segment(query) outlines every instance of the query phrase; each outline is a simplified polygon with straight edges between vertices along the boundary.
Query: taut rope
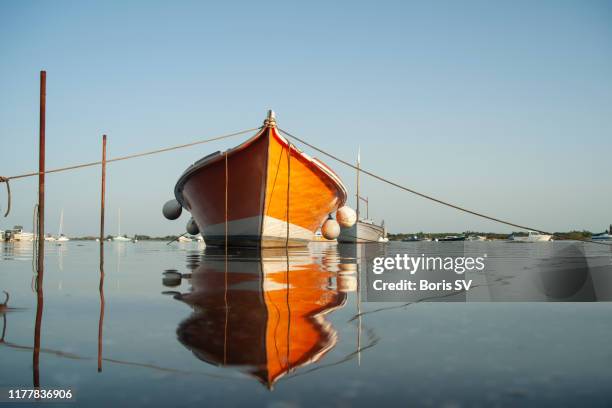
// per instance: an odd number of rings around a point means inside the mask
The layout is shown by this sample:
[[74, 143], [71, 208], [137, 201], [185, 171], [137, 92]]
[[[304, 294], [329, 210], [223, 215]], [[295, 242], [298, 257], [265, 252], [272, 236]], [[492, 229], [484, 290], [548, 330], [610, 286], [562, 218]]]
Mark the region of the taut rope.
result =
[[[156, 154], [207, 143], [232, 137], [259, 130], [262, 127], [258, 127], [232, 133], [184, 144], [163, 148], [155, 150], [118, 157], [106, 160], [106, 163], [121, 161]], [[45, 174], [54, 173], [77, 169], [94, 166], [102, 164], [102, 161], [96, 161], [94, 162], [90, 162], [48, 170], [41, 172], [33, 172], [7, 177], [1, 177], [0, 182], [15, 179], [36, 176], [40, 174]]]
[[[499, 223], [519, 228], [525, 230], [529, 230], [548, 235], [554, 236], [554, 233], [547, 232], [540, 229], [514, 223], [471, 210], [465, 208], [433, 197], [397, 183], [375, 174], [338, 157], [299, 138], [282, 129], [278, 128], [279, 131], [286, 136], [299, 142], [347, 166], [378, 180], [400, 189], [419, 196], [428, 200], [433, 201], [448, 207]], [[580, 240], [586, 242], [607, 245], [606, 243], [587, 240]]]

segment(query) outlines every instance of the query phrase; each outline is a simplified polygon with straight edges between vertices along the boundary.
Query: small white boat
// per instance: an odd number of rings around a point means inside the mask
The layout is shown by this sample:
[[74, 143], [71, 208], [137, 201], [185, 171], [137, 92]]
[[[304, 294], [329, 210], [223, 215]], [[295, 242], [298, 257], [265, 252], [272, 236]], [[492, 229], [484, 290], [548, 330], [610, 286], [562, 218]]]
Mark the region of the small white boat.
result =
[[[369, 219], [369, 199], [360, 196], [360, 148], [359, 150], [357, 160], [356, 195], [356, 207], [357, 221], [353, 226], [346, 228], [341, 228], [341, 232], [337, 239], [337, 242], [342, 243], [365, 243], [388, 242], [387, 231], [383, 221], [381, 225], [377, 225], [373, 220]], [[366, 205], [366, 215], [365, 219], [360, 219], [360, 201], [364, 201]]]
[[539, 233], [534, 231], [529, 231], [527, 236], [521, 236], [511, 235], [508, 239], [510, 241], [521, 242], [544, 242], [552, 240], [552, 235], [544, 234]]
[[184, 236], [180, 236], [177, 240], [179, 242], [192, 242], [192, 239], [189, 237], [182, 235]]
[[471, 235], [466, 238], [466, 241], [485, 241], [488, 239], [484, 236]]
[[58, 236], [56, 239], [56, 241], [60, 242], [64, 242], [69, 241], [69, 238], [63, 234], [63, 223], [64, 213], [63, 208], [61, 211], [59, 229]]
[[121, 225], [121, 212], [119, 208], [118, 213], [118, 234], [111, 239], [115, 242], [131, 242], [132, 240], [126, 236], [122, 236], [120, 231]]
[[355, 223], [352, 227], [346, 228], [341, 228], [341, 232], [337, 240], [338, 242], [345, 243], [361, 243], [384, 242], [388, 242], [387, 234], [384, 225], [377, 225], [372, 220], [362, 219]]
[[5, 239], [11, 241], [25, 241], [30, 242], [36, 239], [33, 233], [23, 231], [23, 227], [19, 225], [15, 225], [13, 229], [5, 232]]
[[612, 226], [610, 226], [610, 230], [599, 234], [592, 235], [591, 238], [592, 241], [601, 242], [608, 242], [612, 243], [612, 235], [609, 233], [612, 232]]
[[435, 239], [435, 242], [450, 242], [461, 241], [465, 241], [466, 237], [462, 235], [449, 235], [447, 236]]

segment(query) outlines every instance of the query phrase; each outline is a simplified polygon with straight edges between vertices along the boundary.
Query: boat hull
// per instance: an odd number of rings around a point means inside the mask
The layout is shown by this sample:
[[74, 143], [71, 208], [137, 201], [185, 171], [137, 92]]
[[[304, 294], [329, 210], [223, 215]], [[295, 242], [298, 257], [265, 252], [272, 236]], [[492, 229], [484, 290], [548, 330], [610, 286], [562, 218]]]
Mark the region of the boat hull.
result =
[[551, 241], [552, 237], [551, 235], [539, 235], [537, 236], [514, 236], [510, 239], [511, 241], [520, 242], [546, 242]]
[[345, 203], [347, 194], [344, 186], [338, 177], [322, 163], [304, 154], [277, 133], [276, 127], [263, 127], [257, 135], [238, 146], [223, 153], [218, 152], [197, 162], [182, 175], [175, 188], [175, 197], [190, 212], [204, 237], [206, 245], [217, 246], [264, 247], [306, 246], [312, 239], [315, 232], [330, 214]]
[[383, 242], [386, 238], [386, 232], [384, 227], [360, 221], [348, 228], [342, 228], [339, 237], [336, 239], [341, 243], [364, 243]]
[[438, 242], [450, 242], [465, 241], [466, 239], [465, 237], [461, 236], [459, 237], [449, 237], [439, 238], [434, 241]]

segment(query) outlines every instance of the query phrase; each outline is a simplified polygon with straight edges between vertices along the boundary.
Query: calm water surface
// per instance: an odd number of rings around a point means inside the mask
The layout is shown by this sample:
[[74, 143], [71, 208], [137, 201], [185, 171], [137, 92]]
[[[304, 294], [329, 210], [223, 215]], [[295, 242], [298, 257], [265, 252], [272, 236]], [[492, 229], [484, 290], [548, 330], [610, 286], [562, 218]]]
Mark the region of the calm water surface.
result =
[[[101, 308], [99, 243], [74, 241], [61, 245], [47, 243], [44, 279], [44, 306], [41, 326], [39, 367], [32, 366], [37, 297], [33, 287], [32, 244], [0, 244], [0, 289], [10, 293], [9, 306], [15, 308], [2, 315], [4, 325], [0, 347], [0, 386], [32, 387], [36, 372], [41, 387], [70, 388], [76, 390], [78, 405], [105, 406], [128, 404], [135, 406], [268, 406], [272, 407], [397, 405], [404, 406], [543, 406], [610, 406], [612, 402], [612, 305], [608, 302], [560, 303], [366, 303], [359, 289], [367, 262], [359, 258], [426, 251], [426, 247], [415, 248], [414, 243], [392, 243], [362, 251], [336, 245], [314, 244], [306, 251], [274, 251], [231, 251], [229, 255], [191, 243], [166, 245], [159, 242], [105, 243], [103, 294], [105, 307]], [[503, 261], [497, 264], [497, 272], [507, 276], [521, 268], [521, 257], [534, 248], [528, 244], [474, 243]], [[599, 273], [610, 272], [610, 248], [588, 249], [585, 259], [599, 267]], [[103, 312], [102, 333], [98, 332]]]

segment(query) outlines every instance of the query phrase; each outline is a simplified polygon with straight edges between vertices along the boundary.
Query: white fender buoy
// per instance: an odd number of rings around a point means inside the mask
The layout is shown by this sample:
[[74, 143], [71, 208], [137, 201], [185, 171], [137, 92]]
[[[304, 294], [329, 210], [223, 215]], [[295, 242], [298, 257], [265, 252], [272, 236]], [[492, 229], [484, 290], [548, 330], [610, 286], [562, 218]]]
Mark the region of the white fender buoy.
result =
[[357, 280], [356, 276], [338, 275], [337, 278], [337, 290], [342, 293], [357, 292]]
[[180, 217], [182, 211], [182, 207], [176, 199], [173, 199], [168, 201], [163, 205], [162, 212], [165, 218], [169, 220], [174, 220]]
[[330, 218], [326, 220], [321, 228], [321, 232], [324, 238], [330, 240], [334, 240], [339, 236], [340, 232], [340, 226], [336, 220]]
[[345, 264], [341, 263], [338, 265], [339, 269], [339, 270], [338, 274], [343, 275], [345, 275], [356, 274], [357, 270], [357, 264], [355, 263], [349, 263]]
[[357, 221], [357, 216], [355, 210], [345, 205], [337, 210], [336, 214], [336, 218], [341, 227], [346, 228], [352, 227]]
[[192, 218], [190, 218], [186, 225], [186, 230], [189, 234], [194, 235], [200, 234], [199, 233], [199, 228], [194, 219]]

